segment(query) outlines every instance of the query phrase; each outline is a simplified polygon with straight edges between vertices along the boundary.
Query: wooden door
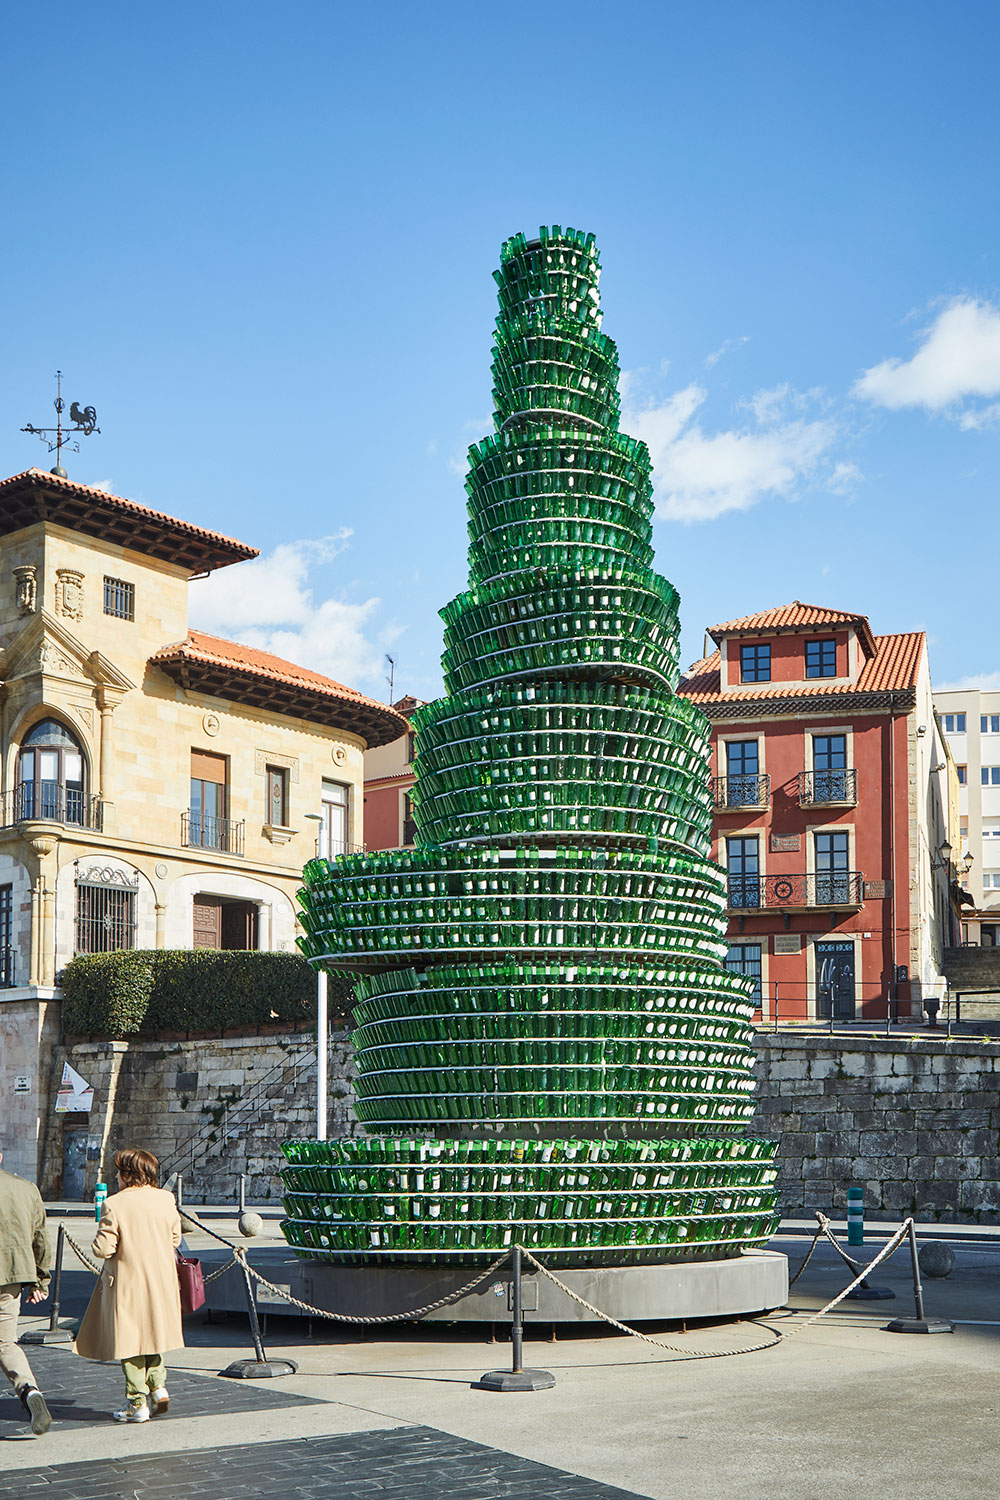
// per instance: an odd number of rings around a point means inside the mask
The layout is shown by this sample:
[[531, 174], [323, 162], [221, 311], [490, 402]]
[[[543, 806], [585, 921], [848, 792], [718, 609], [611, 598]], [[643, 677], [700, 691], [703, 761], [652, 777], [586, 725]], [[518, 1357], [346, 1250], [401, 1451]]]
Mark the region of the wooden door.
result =
[[207, 895], [196, 895], [194, 899], [193, 914], [193, 949], [208, 948], [220, 949], [222, 945], [222, 912], [223, 904], [221, 898]]

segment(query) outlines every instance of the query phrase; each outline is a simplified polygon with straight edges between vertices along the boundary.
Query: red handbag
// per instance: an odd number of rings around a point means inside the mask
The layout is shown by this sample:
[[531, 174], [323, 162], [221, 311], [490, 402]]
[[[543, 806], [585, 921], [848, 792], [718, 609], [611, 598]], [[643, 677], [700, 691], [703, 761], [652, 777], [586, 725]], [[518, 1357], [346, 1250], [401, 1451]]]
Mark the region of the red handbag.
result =
[[201, 1308], [205, 1302], [204, 1280], [200, 1260], [195, 1258], [185, 1258], [176, 1250], [176, 1265], [178, 1278], [181, 1310], [182, 1314], [190, 1314]]

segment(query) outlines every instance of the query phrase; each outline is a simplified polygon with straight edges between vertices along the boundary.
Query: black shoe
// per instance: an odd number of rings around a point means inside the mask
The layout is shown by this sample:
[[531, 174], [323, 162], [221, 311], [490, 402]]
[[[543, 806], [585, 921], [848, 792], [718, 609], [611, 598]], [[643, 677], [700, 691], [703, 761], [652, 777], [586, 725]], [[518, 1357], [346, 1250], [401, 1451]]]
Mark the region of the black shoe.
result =
[[30, 1420], [32, 1434], [36, 1436], [46, 1434], [52, 1425], [52, 1419], [43, 1395], [37, 1387], [25, 1386], [18, 1390], [17, 1394], [26, 1413]]

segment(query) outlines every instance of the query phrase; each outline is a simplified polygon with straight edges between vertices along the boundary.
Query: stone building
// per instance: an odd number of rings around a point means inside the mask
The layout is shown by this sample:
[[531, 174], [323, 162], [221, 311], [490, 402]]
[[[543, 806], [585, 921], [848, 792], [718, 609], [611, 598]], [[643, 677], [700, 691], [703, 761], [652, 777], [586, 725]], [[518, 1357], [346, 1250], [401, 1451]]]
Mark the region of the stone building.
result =
[[59, 974], [74, 955], [136, 947], [209, 947], [293, 951], [296, 933], [295, 895], [304, 863], [318, 849], [335, 854], [361, 844], [365, 749], [397, 739], [406, 724], [392, 709], [330, 679], [255, 649], [188, 629], [189, 580], [257, 555], [253, 547], [62, 477], [33, 469], [0, 482], [0, 1092], [5, 1100], [4, 1162], [33, 1176], [39, 1111], [47, 1089], [44, 1063], [58, 1029]]

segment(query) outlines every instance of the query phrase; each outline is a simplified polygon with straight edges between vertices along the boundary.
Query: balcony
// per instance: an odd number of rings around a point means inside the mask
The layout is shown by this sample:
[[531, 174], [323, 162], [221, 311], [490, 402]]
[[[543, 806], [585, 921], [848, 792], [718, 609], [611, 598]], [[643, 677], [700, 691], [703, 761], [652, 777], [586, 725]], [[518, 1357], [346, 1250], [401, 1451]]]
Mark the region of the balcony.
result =
[[768, 774], [742, 774], [713, 777], [714, 806], [716, 811], [763, 810], [767, 808], [770, 795], [770, 778]]
[[861, 872], [845, 871], [822, 871], [817, 873], [796, 873], [761, 876], [745, 875], [729, 875], [727, 885], [727, 909], [732, 912], [745, 913], [769, 909], [774, 910], [832, 908], [859, 909], [864, 903], [864, 881]]
[[857, 802], [857, 771], [853, 769], [833, 769], [835, 770], [805, 771], [799, 773], [799, 805], [803, 807], [830, 806], [854, 806]]
[[181, 842], [184, 847], [194, 847], [242, 857], [244, 853], [245, 820], [229, 820], [198, 812], [187, 811], [181, 815]]
[[72, 825], [100, 832], [102, 828], [102, 803], [98, 796], [87, 796], [81, 791], [66, 787], [56, 782], [23, 781], [15, 785], [13, 792], [2, 796], [2, 827], [8, 828], [24, 821], [46, 821], [64, 825]]

